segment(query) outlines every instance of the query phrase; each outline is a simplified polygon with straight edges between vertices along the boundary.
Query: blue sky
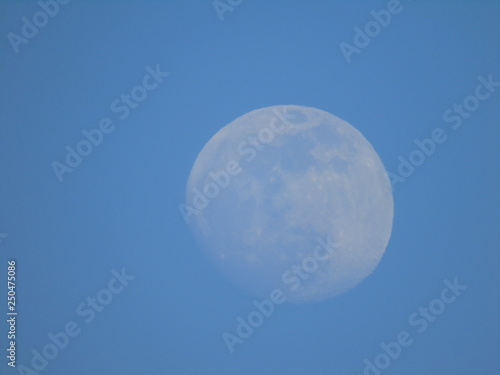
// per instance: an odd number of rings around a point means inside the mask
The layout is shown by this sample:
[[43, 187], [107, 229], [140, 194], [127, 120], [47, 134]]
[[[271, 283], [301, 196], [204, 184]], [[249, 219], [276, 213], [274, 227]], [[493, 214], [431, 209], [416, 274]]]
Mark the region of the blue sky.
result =
[[[81, 330], [39, 373], [62, 374], [108, 373], [113, 374], [160, 373], [171, 374], [363, 374], [365, 357], [372, 361], [382, 350], [379, 344], [394, 341], [400, 332], [407, 331], [414, 340], [381, 374], [496, 374], [500, 370], [498, 270], [499, 262], [499, 88], [480, 89], [481, 95], [491, 94], [468, 113], [457, 130], [442, 116], [456, 104], [473, 106], [479, 76], [499, 82], [499, 3], [495, 1], [401, 1], [397, 13], [348, 64], [339, 44], [354, 44], [355, 27], [363, 28], [374, 18], [369, 12], [387, 9], [389, 1], [243, 1], [219, 17], [211, 1], [88, 2], [73, 0], [64, 5], [16, 52], [8, 33], [22, 35], [23, 17], [29, 20], [42, 8], [34, 1], [0, 1], [1, 52], [0, 221], [0, 272], [6, 277], [9, 258], [18, 261], [17, 364], [32, 368], [33, 349], [40, 351], [51, 341], [47, 334], [63, 331], [68, 322], [75, 322]], [[282, 305], [231, 355], [222, 338], [223, 331], [235, 332], [237, 318], [253, 311], [252, 297], [223, 278], [202, 254], [178, 211], [193, 161], [210, 137], [235, 118], [257, 108], [291, 103], [323, 109], [351, 123], [372, 143], [389, 172], [397, 173], [401, 155], [406, 160], [417, 147], [414, 140], [428, 138], [439, 127], [448, 137], [394, 190], [395, 214], [391, 240], [376, 272], [349, 293], [318, 304]], [[94, 129], [108, 117], [114, 126], [71, 173], [65, 173], [60, 183], [51, 163], [64, 163], [68, 145], [74, 148], [85, 138], [81, 131]], [[408, 318], [431, 303], [454, 278], [467, 287], [421, 334]], [[153, 89], [135, 92], [148, 94], [123, 120], [110, 105], [142, 83], [150, 68], [170, 73]], [[77, 307], [100, 294], [101, 298], [111, 295], [114, 299], [87, 324]], [[119, 293], [102, 292], [123, 268], [134, 277]], [[8, 366], [6, 357], [0, 362], [1, 374], [24, 373]], [[7, 322], [1, 323], [0, 347], [7, 349]], [[2, 314], [7, 312], [7, 285], [0, 287]]]

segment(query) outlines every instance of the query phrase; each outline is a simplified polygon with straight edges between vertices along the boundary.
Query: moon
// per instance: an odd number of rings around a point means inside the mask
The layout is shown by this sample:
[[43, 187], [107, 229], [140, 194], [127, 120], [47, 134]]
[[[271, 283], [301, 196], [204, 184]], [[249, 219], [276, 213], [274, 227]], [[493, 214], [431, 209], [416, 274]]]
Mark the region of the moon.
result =
[[201, 150], [193, 166], [187, 182], [186, 202], [179, 207], [182, 215], [191, 228], [200, 246], [214, 265], [230, 279], [247, 290], [260, 296], [269, 296], [275, 289], [282, 293], [287, 302], [295, 303], [314, 302], [328, 299], [352, 289], [374, 271], [383, 256], [391, 235], [393, 216], [393, 200], [391, 187], [385, 168], [373, 147], [357, 129], [334, 115], [315, 108], [293, 105], [279, 105], [254, 110], [236, 119], [218, 131]]

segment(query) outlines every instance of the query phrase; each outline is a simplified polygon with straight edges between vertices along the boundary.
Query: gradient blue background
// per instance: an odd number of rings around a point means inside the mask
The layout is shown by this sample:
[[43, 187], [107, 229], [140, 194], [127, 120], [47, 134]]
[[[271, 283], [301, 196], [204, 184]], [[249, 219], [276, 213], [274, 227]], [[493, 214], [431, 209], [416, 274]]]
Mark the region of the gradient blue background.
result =
[[[9, 234], [0, 244], [0, 280], [6, 277], [7, 258], [18, 260], [18, 363], [29, 365], [32, 351], [48, 343], [47, 333], [62, 330], [67, 321], [76, 320], [83, 330], [41, 373], [52, 374], [274, 374], [362, 374], [364, 357], [372, 359], [380, 352], [379, 342], [393, 341], [398, 332], [408, 329], [415, 341], [382, 374], [460, 374], [491, 375], [499, 373], [499, 153], [499, 91], [495, 93], [454, 132], [442, 119], [443, 112], [475, 91], [478, 75], [499, 77], [499, 1], [401, 1], [404, 10], [348, 65], [338, 44], [353, 41], [355, 26], [363, 27], [371, 18], [370, 11], [385, 9], [388, 1], [244, 1], [220, 21], [210, 1], [71, 1], [15, 55], [6, 33], [20, 32], [22, 16], [30, 18], [39, 8], [35, 1], [0, 1], [0, 232]], [[231, 356], [222, 339], [222, 332], [236, 329], [236, 318], [252, 311], [252, 297], [226, 281], [204, 258], [179, 212], [189, 171], [199, 151], [212, 135], [235, 118], [256, 108], [282, 104], [297, 104], [326, 110], [354, 125], [372, 143], [389, 171], [396, 172], [399, 154], [405, 157], [415, 148], [414, 139], [428, 137], [436, 126], [444, 128], [449, 137], [395, 192], [395, 216], [392, 239], [377, 270], [354, 290], [333, 300], [307, 305], [283, 305]], [[74, 146], [83, 138], [81, 130], [95, 128], [102, 117], [112, 117], [117, 128], [60, 184], [50, 164], [64, 159], [66, 145]], [[456, 277], [469, 288], [421, 335], [407, 323], [409, 315], [440, 295], [444, 279]], [[75, 312], [76, 306], [106, 286], [112, 270], [124, 267], [137, 278], [88, 325]], [[158, 65], [171, 75], [122, 122], [110, 110], [111, 102], [141, 82], [146, 66]], [[6, 312], [6, 281], [0, 284], [0, 312]], [[0, 324], [0, 346], [5, 355], [7, 323]], [[15, 374], [3, 358], [0, 362], [0, 374]]]

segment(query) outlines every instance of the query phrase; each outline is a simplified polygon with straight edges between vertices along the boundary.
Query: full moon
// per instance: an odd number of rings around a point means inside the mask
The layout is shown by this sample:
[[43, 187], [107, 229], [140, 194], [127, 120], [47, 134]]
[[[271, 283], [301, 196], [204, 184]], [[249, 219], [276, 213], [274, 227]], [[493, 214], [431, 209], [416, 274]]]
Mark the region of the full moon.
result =
[[276, 289], [282, 292], [287, 302], [298, 303], [320, 301], [350, 290], [373, 272], [385, 252], [391, 234], [393, 218], [393, 198], [390, 184], [385, 168], [373, 147], [355, 127], [331, 114], [315, 108], [292, 105], [259, 108], [238, 118], [218, 131], [201, 150], [191, 170], [186, 189], [186, 203], [179, 207], [186, 222], [191, 226], [200, 246], [217, 267], [230, 279], [259, 296], [268, 296]]

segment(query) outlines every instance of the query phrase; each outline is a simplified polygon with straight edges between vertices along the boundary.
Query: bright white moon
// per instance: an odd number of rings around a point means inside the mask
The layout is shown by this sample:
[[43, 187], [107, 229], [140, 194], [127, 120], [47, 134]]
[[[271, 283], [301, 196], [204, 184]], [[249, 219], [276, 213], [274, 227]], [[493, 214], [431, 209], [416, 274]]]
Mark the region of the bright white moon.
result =
[[292, 105], [269, 107], [255, 110], [238, 118], [217, 132], [204, 147], [196, 159], [188, 180], [185, 205], [181, 205], [181, 213], [192, 227], [201, 246], [220, 269], [230, 278], [246, 288], [265, 296], [275, 289], [279, 289], [285, 293], [288, 302], [309, 302], [327, 299], [352, 288], [373, 272], [384, 253], [390, 237], [393, 218], [393, 201], [390, 183], [381, 160], [369, 142], [353, 126], [329, 113], [313, 108]]

